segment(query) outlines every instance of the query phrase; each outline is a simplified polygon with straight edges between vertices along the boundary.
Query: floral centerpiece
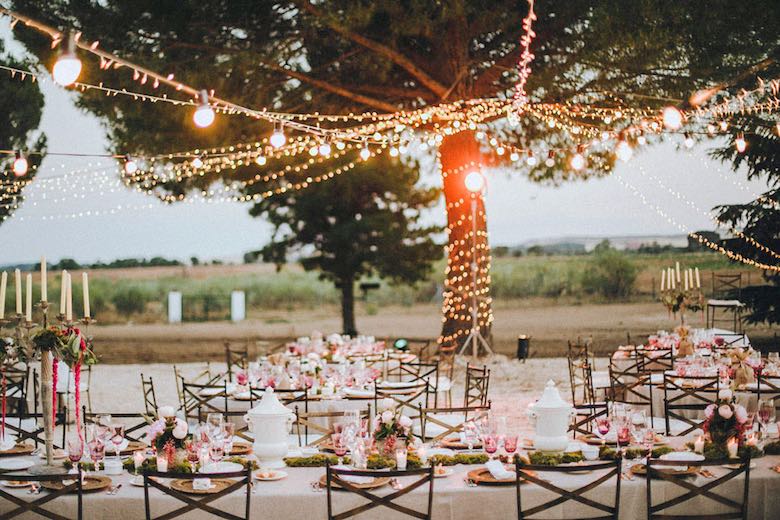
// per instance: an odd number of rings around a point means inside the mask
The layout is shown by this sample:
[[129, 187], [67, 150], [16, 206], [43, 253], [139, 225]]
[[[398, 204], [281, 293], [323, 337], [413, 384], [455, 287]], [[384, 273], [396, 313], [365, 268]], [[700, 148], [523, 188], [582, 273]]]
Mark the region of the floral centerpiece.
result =
[[413, 438], [411, 430], [412, 425], [412, 421], [409, 417], [404, 415], [396, 408], [392, 399], [386, 398], [381, 403], [383, 411], [375, 416], [372, 427], [378, 451], [382, 454], [388, 455], [393, 454], [399, 440], [407, 445], [413, 444]]
[[154, 446], [158, 454], [166, 454], [169, 464], [173, 464], [175, 460], [177, 450], [182, 450], [185, 446], [185, 441], [188, 435], [188, 425], [185, 421], [175, 416], [174, 407], [167, 406], [159, 407], [158, 419], [149, 426], [147, 437], [150, 445]]
[[749, 429], [748, 414], [744, 406], [736, 404], [733, 392], [729, 389], [719, 390], [717, 404], [710, 404], [705, 410], [705, 420], [702, 425], [705, 435], [711, 442], [725, 450], [727, 443], [734, 438], [740, 444], [744, 443], [746, 431]]

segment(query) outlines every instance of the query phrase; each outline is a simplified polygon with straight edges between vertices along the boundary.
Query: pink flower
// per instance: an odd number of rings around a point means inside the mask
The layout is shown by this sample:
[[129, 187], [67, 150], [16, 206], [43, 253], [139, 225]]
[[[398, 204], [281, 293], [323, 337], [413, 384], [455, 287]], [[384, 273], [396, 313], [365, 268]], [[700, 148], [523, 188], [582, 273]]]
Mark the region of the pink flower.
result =
[[407, 429], [412, 426], [412, 420], [408, 417], [404, 415], [402, 415], [399, 419], [399, 423], [401, 427]]
[[707, 419], [711, 419], [715, 411], [717, 405], [711, 404], [706, 407], [704, 412]]
[[248, 378], [245, 372], [243, 371], [238, 371], [236, 374], [236, 381], [239, 385], [243, 386], [247, 384], [248, 380]]
[[387, 424], [391, 424], [393, 420], [394, 416], [393, 412], [390, 410], [385, 410], [381, 415], [381, 419], [383, 423]]
[[727, 420], [731, 418], [732, 417], [734, 412], [733, 412], [732, 408], [728, 405], [721, 405], [718, 409], [718, 413], [722, 418]]
[[738, 423], [742, 424], [746, 422], [748, 418], [748, 414], [744, 406], [738, 405], [737, 405], [735, 409], [736, 417]]

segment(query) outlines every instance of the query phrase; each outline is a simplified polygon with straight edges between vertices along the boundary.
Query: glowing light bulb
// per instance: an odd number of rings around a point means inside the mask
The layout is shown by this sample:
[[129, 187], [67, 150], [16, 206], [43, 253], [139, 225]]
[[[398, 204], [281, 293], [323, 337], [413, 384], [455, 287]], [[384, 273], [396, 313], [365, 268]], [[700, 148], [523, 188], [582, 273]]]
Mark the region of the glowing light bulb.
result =
[[686, 134], [684, 141], [684, 146], [689, 149], [690, 149], [694, 146], [695, 142], [691, 136]]
[[76, 82], [80, 74], [82, 67], [82, 63], [75, 53], [75, 39], [70, 35], [67, 40], [67, 46], [59, 56], [53, 67], [52, 74], [55, 82], [62, 86], [68, 86]]
[[710, 123], [710, 124], [707, 125], [707, 130], [708, 134], [712, 135], [715, 133], [716, 129], [715, 125], [714, 125]]
[[315, 146], [312, 146], [309, 150], [309, 154], [313, 157], [317, 156], [319, 152], [319, 148], [316, 144]]
[[269, 139], [270, 144], [275, 148], [280, 148], [285, 144], [287, 140], [282, 127], [277, 127]]
[[215, 119], [215, 112], [208, 102], [208, 93], [203, 89], [200, 94], [200, 103], [199, 105], [193, 114], [193, 120], [196, 126], [200, 128], [205, 128], [211, 125]]
[[615, 156], [622, 161], [626, 162], [630, 160], [633, 154], [633, 151], [630, 145], [624, 140], [620, 140], [616, 146], [615, 151]]
[[584, 167], [586, 162], [584, 156], [579, 152], [572, 156], [569, 162], [571, 168], [576, 171], [581, 171]]
[[399, 150], [395, 147], [391, 147], [389, 150], [389, 155], [392, 157], [397, 157], [399, 154]]
[[330, 142], [326, 141], [322, 143], [318, 146], [318, 151], [320, 155], [326, 157], [330, 155], [331, 153], [331, 147]]
[[266, 164], [267, 160], [267, 158], [263, 155], [259, 155], [255, 158], [255, 162], [258, 166], [262, 166]]
[[502, 146], [500, 146], [496, 148], [496, 154], [500, 156], [503, 156], [505, 152], [505, 148]]
[[679, 129], [682, 125], [683, 121], [683, 116], [681, 112], [676, 108], [671, 106], [665, 107], [662, 114], [664, 126], [668, 129], [673, 130]]
[[336, 141], [335, 145], [338, 150], [344, 150], [346, 146], [346, 144], [342, 141]]
[[27, 173], [28, 169], [28, 162], [25, 156], [19, 151], [17, 151], [15, 157], [12, 167], [15, 176], [19, 177], [23, 176]]
[[472, 171], [465, 176], [464, 183], [466, 188], [469, 192], [476, 193], [482, 191], [485, 185], [485, 179], [483, 175], [478, 171]]
[[535, 166], [538, 162], [536, 157], [535, 157], [531, 151], [528, 151], [528, 156], [526, 160], [527, 165], [531, 167]]
[[719, 124], [720, 130], [722, 131], [726, 131], [728, 128], [728, 123], [725, 121], [721, 121]]
[[518, 153], [516, 152], [512, 152], [510, 155], [510, 160], [514, 161], [518, 161], [520, 157]]
[[360, 156], [364, 161], [369, 159], [371, 155], [371, 153], [369, 149], [367, 144], [365, 145], [364, 145], [360, 152]]
[[735, 140], [735, 146], [737, 150], [739, 153], [743, 153], [746, 149], [747, 144], [742, 134], [740, 134]]
[[131, 175], [138, 171], [138, 166], [136, 162], [130, 157], [128, 156], [125, 161], [124, 168], [125, 173]]
[[549, 120], [548, 121], [548, 127], [551, 128], [555, 128], [555, 121], [551, 119]]
[[548, 153], [547, 159], [545, 161], [545, 165], [548, 167], [553, 167], [555, 164], [555, 152], [551, 149]]
[[191, 164], [193, 168], [198, 169], [202, 167], [204, 163], [200, 157], [196, 157], [192, 160]]

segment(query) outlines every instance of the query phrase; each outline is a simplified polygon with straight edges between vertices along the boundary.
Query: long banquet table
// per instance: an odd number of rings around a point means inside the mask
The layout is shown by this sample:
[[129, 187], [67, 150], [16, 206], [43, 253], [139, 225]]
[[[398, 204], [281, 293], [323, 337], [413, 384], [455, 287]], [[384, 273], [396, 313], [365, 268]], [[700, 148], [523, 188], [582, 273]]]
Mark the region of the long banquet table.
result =
[[[433, 519], [503, 519], [516, 517], [515, 486], [497, 487], [467, 487], [463, 478], [475, 466], [455, 466], [453, 475], [434, 480]], [[326, 491], [314, 492], [310, 484], [324, 475], [324, 468], [286, 468], [288, 478], [275, 482], [258, 482], [251, 496], [251, 518], [296, 519], [318, 520], [327, 518]], [[130, 485], [130, 474], [124, 473], [112, 479], [123, 486], [115, 496], [100, 492], [84, 496], [84, 519], [122, 518], [127, 520], [144, 518], [144, 489]], [[780, 463], [780, 456], [767, 456], [755, 460], [756, 466], [750, 474], [749, 518], [753, 520], [780, 518], [780, 475], [769, 468]], [[636, 476], [633, 480], [621, 480], [620, 518], [627, 520], [646, 517], [645, 478]], [[594, 479], [594, 473], [551, 476], [550, 481], [569, 489], [581, 487]], [[184, 504], [151, 488], [153, 516], [159, 515]], [[532, 484], [525, 484], [523, 490], [523, 503], [529, 507], [553, 498], [550, 493]], [[595, 511], [572, 501], [554, 510], [556, 515], [550, 518], [570, 518], [581, 514], [592, 516]], [[244, 504], [242, 491], [211, 503], [224, 511], [241, 514]], [[691, 513], [718, 512], [718, 507], [710, 500], [699, 497], [695, 501], [687, 503], [683, 510]], [[334, 504], [337, 512], [364, 502], [356, 495], [334, 492]], [[665, 482], [653, 481], [653, 493], [658, 499], [675, 497], [682, 489]], [[70, 496], [56, 501], [56, 512], [75, 519], [76, 497]], [[403, 504], [424, 508], [426, 495], [423, 487], [412, 491]], [[386, 508], [377, 508], [357, 518], [401, 518], [396, 513]], [[614, 491], [614, 479], [609, 483], [586, 495], [604, 500]], [[735, 494], [742, 486], [740, 481], [729, 481], [727, 489]], [[189, 512], [184, 519], [214, 518], [207, 515]], [[7, 501], [0, 500], [0, 512], [9, 511], [11, 506]], [[388, 485], [378, 493], [387, 494], [393, 491]], [[717, 468], [712, 471], [719, 476], [728, 470]], [[711, 481], [697, 475], [700, 484]], [[27, 491], [7, 490], [23, 496]]]

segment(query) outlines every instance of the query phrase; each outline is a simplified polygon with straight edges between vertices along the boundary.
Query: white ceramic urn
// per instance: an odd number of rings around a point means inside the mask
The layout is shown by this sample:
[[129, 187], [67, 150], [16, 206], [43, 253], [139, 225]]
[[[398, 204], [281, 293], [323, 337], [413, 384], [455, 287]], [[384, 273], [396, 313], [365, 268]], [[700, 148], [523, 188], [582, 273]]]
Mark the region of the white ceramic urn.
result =
[[250, 410], [244, 417], [254, 437], [253, 450], [262, 468], [280, 468], [285, 466], [283, 459], [288, 453], [288, 432], [293, 413], [278, 400], [272, 388], [268, 387], [258, 405]]
[[554, 381], [549, 380], [542, 395], [538, 401], [529, 407], [529, 415], [535, 419], [536, 425], [534, 443], [536, 449], [544, 451], [564, 451], [569, 443], [567, 432], [574, 409], [570, 404], [562, 399]]

